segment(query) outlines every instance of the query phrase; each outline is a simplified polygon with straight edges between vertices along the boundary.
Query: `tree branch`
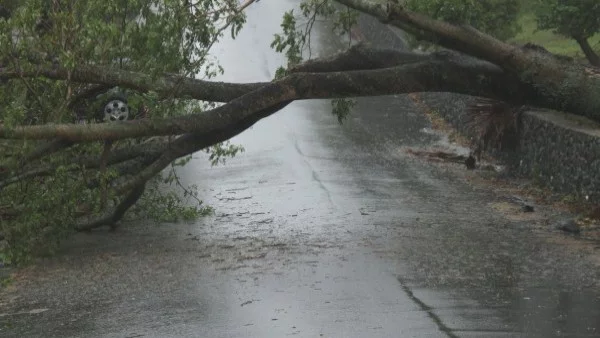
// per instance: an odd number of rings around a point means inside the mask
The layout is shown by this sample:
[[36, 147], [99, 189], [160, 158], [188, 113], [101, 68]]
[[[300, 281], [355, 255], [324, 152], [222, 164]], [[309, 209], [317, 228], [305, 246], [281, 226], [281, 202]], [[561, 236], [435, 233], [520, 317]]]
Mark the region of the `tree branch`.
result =
[[413, 12], [407, 9], [397, 1], [387, 1], [387, 5], [367, 0], [334, 0], [339, 3], [372, 16], [384, 23], [396, 26], [401, 29], [423, 31], [427, 34], [420, 34], [420, 38], [426, 38], [431, 42], [450, 49], [459, 51], [472, 56], [478, 57], [503, 67], [513, 68], [510, 61], [516, 58], [523, 62], [525, 55], [518, 47], [510, 45], [465, 25], [455, 25]]
[[17, 138], [38, 139], [59, 138], [71, 141], [115, 140], [126, 138], [159, 135], [173, 135], [189, 133], [203, 134], [218, 130], [245, 119], [259, 112], [287, 101], [303, 99], [332, 98], [385, 95], [428, 91], [435, 92], [442, 92], [446, 91], [471, 95], [498, 98], [511, 102], [523, 99], [525, 93], [530, 91], [519, 80], [508, 75], [499, 68], [489, 64], [474, 64], [457, 57], [448, 57], [428, 61], [412, 63], [396, 67], [382, 69], [324, 73], [296, 73], [252, 91], [222, 106], [206, 112], [164, 119], [130, 121], [115, 123], [80, 125], [46, 125], [10, 128], [0, 126], [0, 138]]
[[592, 65], [596, 67], [600, 67], [600, 57], [593, 49], [590, 45], [588, 39], [583, 37], [574, 37], [575, 40], [579, 45], [584, 54], [590, 63]]
[[121, 202], [117, 205], [115, 209], [95, 219], [89, 220], [76, 225], [75, 228], [78, 231], [88, 231], [106, 225], [113, 227], [118, 221], [122, 219], [128, 209], [129, 210], [141, 197], [145, 189], [145, 185], [141, 184], [133, 188]]
[[66, 108], [72, 109], [81, 101], [91, 98], [100, 94], [105, 91], [106, 91], [112, 87], [112, 85], [102, 84], [96, 84], [82, 89], [71, 98]]
[[[254, 83], [242, 84], [207, 81], [175, 75], [154, 76], [142, 73], [107, 67], [91, 66], [81, 66], [71, 71], [71, 81], [109, 86], [119, 86], [143, 92], [152, 91], [177, 97], [216, 102], [226, 102], [265, 85], [267, 83]], [[41, 66], [29, 71], [0, 68], [0, 78], [31, 77], [43, 77], [56, 80], [67, 80], [69, 75], [69, 70], [55, 66]]]
[[[106, 160], [106, 166], [113, 166], [125, 162], [133, 161], [141, 157], [143, 157], [150, 160], [145, 160], [139, 161], [139, 164], [129, 164], [122, 167], [117, 167], [118, 174], [132, 174], [137, 170], [141, 170], [159, 158], [168, 145], [168, 142], [161, 142], [159, 143], [147, 143], [121, 148], [116, 149], [110, 153]], [[41, 177], [51, 175], [54, 171], [56, 167], [48, 166], [31, 168], [25, 171], [9, 177], [0, 181], [0, 190], [12, 184], [34, 177]], [[73, 162], [86, 169], [97, 169], [101, 166], [102, 162], [97, 156], [85, 156], [85, 157], [73, 160]]]
[[425, 32], [419, 36], [424, 37], [429, 41], [441, 46], [483, 59], [499, 66], [503, 69], [535, 88], [533, 95], [537, 96], [539, 102], [544, 102], [544, 107], [566, 111], [588, 117], [596, 121], [600, 121], [600, 77], [586, 72], [578, 65], [565, 63], [555, 58], [533, 51], [527, 51], [494, 38], [467, 25], [455, 25], [428, 17], [408, 10], [397, 1], [388, 0], [386, 5], [377, 3], [367, 0], [334, 0], [339, 3], [373, 16], [382, 22], [409, 31]]
[[43, 157], [49, 155], [67, 148], [73, 145], [73, 143], [63, 139], [56, 139], [49, 142], [43, 144], [39, 146], [28, 154], [24, 156], [21, 162], [21, 165], [34, 161]]
[[12, 184], [34, 177], [46, 176], [51, 174], [52, 170], [49, 168], [36, 168], [38, 169], [33, 169], [8, 178], [4, 180], [0, 181], [0, 192], [4, 188]]
[[[72, 146], [75, 143], [61, 139], [55, 139], [48, 142], [43, 143], [37, 147], [29, 153], [23, 156], [20, 160], [8, 161], [3, 168], [4, 172], [0, 177], [5, 177], [4, 173], [9, 173], [20, 166], [24, 166], [29, 163]], [[0, 187], [4, 186], [0, 182]]]
[[418, 54], [411, 52], [407, 52], [390, 49], [376, 49], [368, 47], [363, 43], [359, 43], [345, 51], [327, 58], [321, 58], [308, 60], [289, 69], [290, 73], [313, 72], [317, 73], [324, 72], [336, 72], [358, 70], [368, 70], [392, 67], [418, 62], [429, 61], [436, 57], [430, 54]]
[[169, 165], [173, 161], [178, 158], [191, 154], [203, 149], [225, 141], [239, 134], [261, 119], [275, 113], [288, 105], [292, 101], [284, 102], [263, 110], [247, 118], [205, 134], [188, 134], [180, 137], [173, 142], [169, 146], [158, 159], [131, 179], [120, 184], [114, 188], [117, 194], [121, 194], [135, 186], [145, 183]]

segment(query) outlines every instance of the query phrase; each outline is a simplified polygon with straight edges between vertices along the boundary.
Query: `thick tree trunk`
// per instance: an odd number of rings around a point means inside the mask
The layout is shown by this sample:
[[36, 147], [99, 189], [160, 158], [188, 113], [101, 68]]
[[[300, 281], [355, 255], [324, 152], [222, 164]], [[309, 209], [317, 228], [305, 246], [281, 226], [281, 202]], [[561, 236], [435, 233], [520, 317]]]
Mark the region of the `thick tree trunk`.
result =
[[591, 65], [598, 67], [600, 67], [600, 57], [591, 47], [587, 38], [577, 37], [573, 38], [575, 39], [584, 53]]
[[410, 33], [414, 33], [417, 37], [454, 50], [491, 62], [535, 88], [534, 94], [538, 101], [544, 102], [543, 106], [585, 116], [594, 120], [600, 122], [600, 76], [595, 70], [591, 72], [576, 64], [563, 62], [548, 55], [532, 51], [528, 51], [516, 46], [505, 43], [465, 25], [456, 25], [436, 20], [410, 11], [405, 8], [397, 1], [388, 1], [384, 4], [366, 0], [334, 0], [340, 3], [372, 16], [387, 24], [393, 25]]
[[[535, 96], [523, 94], [532, 93], [532, 88], [522, 84], [518, 78], [510, 75], [492, 64], [454, 55], [435, 55], [419, 57], [415, 54], [392, 51], [370, 50], [364, 53], [381, 61], [396, 53], [398, 63], [395, 67], [371, 69], [360, 69], [361, 63], [356, 58], [358, 70], [320, 73], [310, 72], [294, 73], [280, 80], [263, 85], [256, 89], [248, 92], [220, 107], [201, 113], [165, 119], [140, 120], [114, 123], [82, 125], [44, 125], [12, 128], [0, 127], [0, 138], [16, 138], [39, 139], [58, 138], [73, 142], [103, 140], [116, 140], [126, 138], [162, 135], [175, 135], [188, 133], [208, 134], [260, 114], [264, 111], [288, 101], [305, 99], [332, 98], [385, 95], [428, 91], [439, 92], [455, 92], [469, 95], [491, 97], [523, 105], [525, 99], [531, 104], [544, 105], [544, 101], [538, 101]], [[346, 68], [336, 59], [330, 62], [332, 69]], [[242, 85], [218, 84], [223, 87], [233, 87], [236, 95]], [[223, 90], [221, 97], [230, 97], [231, 93]], [[256, 84], [246, 86], [255, 89]], [[337, 56], [343, 59], [345, 54]]]
[[[433, 57], [422, 57], [409, 53], [389, 52], [393, 57], [368, 70], [361, 69], [361, 58], [351, 57], [337, 62], [346, 64], [341, 73], [326, 68], [314, 69], [317, 73], [297, 73], [274, 83], [231, 84], [205, 81], [168, 75], [156, 78], [145, 74], [87, 66], [71, 71], [71, 80], [91, 83], [117, 85], [142, 91], [153, 90], [184, 98], [235, 103], [243, 102], [242, 98], [250, 92], [263, 93], [258, 103], [247, 107], [239, 107], [241, 117], [233, 117], [228, 123], [234, 123], [248, 113], [250, 109], [261, 110], [288, 100], [394, 94], [424, 91], [446, 91], [497, 98], [516, 104], [526, 102], [542, 107], [568, 111], [600, 122], [600, 76], [595, 72], [576, 64], [566, 62], [545, 54], [505, 43], [467, 26], [455, 25], [410, 12], [394, 1], [389, 1], [387, 5], [365, 0], [335, 0], [338, 2], [374, 16], [383, 22], [399, 27], [437, 44], [490, 62], [486, 70], [471, 64], [442, 63]], [[48, 138], [53, 136], [73, 141], [83, 141], [172, 134], [209, 132], [204, 126], [210, 125], [212, 120], [219, 119], [219, 109], [210, 113], [167, 120], [135, 122], [109, 126], [71, 126], [67, 128], [49, 125], [22, 130], [0, 129], [0, 137]], [[28, 72], [17, 70], [0, 69], [0, 77], [33, 76], [43, 76], [54, 79], [66, 79], [68, 71], [54, 67], [50, 69], [41, 68]], [[471, 81], [476, 73], [497, 84], [494, 88], [486, 87], [481, 90]], [[518, 80], [508, 82], [488, 77], [492, 65], [497, 68], [495, 72]], [[522, 87], [527, 87], [527, 97], [517, 96], [518, 100], [506, 95], [510, 87], [514, 87], [513, 93], [521, 93]], [[287, 97], [281, 96], [277, 102], [272, 101], [274, 91], [283, 90], [288, 90]], [[460, 81], [464, 75], [468, 81]]]

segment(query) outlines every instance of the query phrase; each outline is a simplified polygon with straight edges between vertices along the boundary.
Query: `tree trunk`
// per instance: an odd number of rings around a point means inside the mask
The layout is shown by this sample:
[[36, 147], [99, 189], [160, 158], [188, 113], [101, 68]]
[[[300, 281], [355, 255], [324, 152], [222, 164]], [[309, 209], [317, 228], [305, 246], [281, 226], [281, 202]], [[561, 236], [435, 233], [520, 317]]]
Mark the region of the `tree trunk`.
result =
[[600, 57], [591, 47], [587, 38], [579, 37], [574, 37], [574, 38], [577, 42], [581, 48], [591, 65], [598, 67], [600, 67]]
[[[417, 57], [416, 54], [393, 51], [383, 51], [370, 49], [366, 54], [374, 57], [380, 54], [386, 57], [394, 53], [399, 54], [396, 61], [401, 62], [394, 67], [370, 69], [356, 69], [360, 63], [352, 71], [315, 73], [311, 72], [294, 73], [280, 80], [263, 85], [256, 89], [254, 84], [245, 86], [251, 90], [221, 106], [206, 112], [162, 119], [140, 120], [113, 123], [82, 125], [55, 125], [51, 124], [13, 128], [0, 126], [0, 137], [16, 139], [22, 138], [33, 139], [59, 138], [75, 142], [119, 139], [159, 135], [208, 134], [240, 122], [271, 108], [292, 100], [335, 98], [384, 95], [420, 92], [454, 92], [470, 95], [496, 98], [520, 104], [527, 98], [525, 93], [531, 92], [533, 88], [526, 88], [519, 79], [504, 72], [496, 66], [470, 58], [452, 55], [437, 55]], [[228, 97], [224, 88], [231, 87], [227, 84], [219, 84], [223, 89], [219, 96]], [[328, 65], [334, 69], [340, 69], [337, 58]], [[532, 105], [544, 105], [544, 101], [537, 101], [534, 95]], [[237, 95], [243, 85], [236, 85], [234, 90]], [[338, 58], [343, 59], [343, 52]], [[403, 58], [408, 58], [405, 63]]]
[[114, 228], [117, 222], [123, 218], [125, 214], [142, 196], [145, 190], [145, 185], [141, 184], [133, 188], [114, 209], [100, 217], [88, 221], [84, 223], [78, 224], [74, 227], [78, 231], [88, 231], [106, 225]]
[[564, 62], [554, 57], [534, 51], [528, 51], [516, 46], [501, 41], [479, 31], [468, 25], [457, 25], [437, 20], [408, 10], [397, 1], [389, 1], [385, 4], [367, 0], [335, 0], [340, 3], [379, 19], [383, 23], [393, 25], [410, 33], [423, 40], [488, 61], [500, 67], [507, 72], [518, 77], [525, 83], [535, 88], [534, 94], [544, 107], [585, 116], [600, 123], [600, 72], [596, 69], [589, 71], [576, 64]]

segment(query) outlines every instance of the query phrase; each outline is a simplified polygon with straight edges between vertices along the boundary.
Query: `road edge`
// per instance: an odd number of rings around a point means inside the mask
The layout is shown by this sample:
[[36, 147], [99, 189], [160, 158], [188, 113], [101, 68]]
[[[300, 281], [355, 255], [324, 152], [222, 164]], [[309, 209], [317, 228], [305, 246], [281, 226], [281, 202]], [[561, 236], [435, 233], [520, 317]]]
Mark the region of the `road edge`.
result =
[[[586, 118], [563, 112], [544, 110], [524, 111], [520, 116], [517, 146], [513, 150], [493, 151], [488, 153], [508, 164], [509, 172], [515, 176], [528, 178], [557, 193], [564, 195], [567, 200], [600, 203], [600, 125]], [[474, 99], [463, 95], [447, 93], [425, 93], [420, 95], [426, 104], [466, 138], [472, 139], [475, 135], [464, 126], [468, 117], [466, 107]], [[368, 15], [360, 14], [354, 35], [374, 46], [388, 48], [405, 49], [407, 45], [401, 31], [383, 24]]]

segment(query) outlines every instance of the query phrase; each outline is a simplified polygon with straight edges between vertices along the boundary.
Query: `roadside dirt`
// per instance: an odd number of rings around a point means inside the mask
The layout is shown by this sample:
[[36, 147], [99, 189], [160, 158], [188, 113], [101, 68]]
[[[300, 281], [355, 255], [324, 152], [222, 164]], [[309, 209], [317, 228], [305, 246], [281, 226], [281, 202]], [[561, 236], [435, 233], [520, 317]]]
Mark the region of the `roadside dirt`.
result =
[[[488, 204], [490, 208], [510, 220], [520, 222], [533, 229], [549, 232], [565, 232], [565, 239], [555, 244], [568, 245], [571, 249], [583, 251], [600, 267], [600, 206], [562, 194], [556, 193], [544, 186], [542, 182], [535, 182], [527, 179], [511, 176], [501, 162], [488, 154], [483, 154], [480, 162], [475, 170], [468, 170], [464, 162], [469, 157], [471, 142], [468, 138], [462, 135], [422, 101], [418, 94], [410, 94], [411, 98], [431, 122], [432, 132], [441, 136], [441, 142], [427, 149], [407, 148], [401, 150], [415, 157], [432, 163], [452, 172], [455, 176], [464, 181], [476, 190], [492, 190], [499, 200]], [[558, 229], [560, 223], [572, 218], [580, 233], [571, 233]], [[534, 210], [525, 210], [523, 205], [530, 205]]]

